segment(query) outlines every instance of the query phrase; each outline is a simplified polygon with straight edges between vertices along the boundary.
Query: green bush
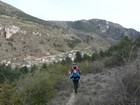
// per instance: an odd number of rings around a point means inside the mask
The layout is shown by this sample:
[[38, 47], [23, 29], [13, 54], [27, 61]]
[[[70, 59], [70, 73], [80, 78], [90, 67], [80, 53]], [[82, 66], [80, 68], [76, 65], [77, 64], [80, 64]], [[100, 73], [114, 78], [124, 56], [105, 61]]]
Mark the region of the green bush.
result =
[[[69, 83], [67, 83], [63, 80], [66, 80], [65, 77], [69, 78], [67, 76], [69, 66], [68, 65], [64, 65], [57, 63], [58, 64], [43, 65], [42, 66], [40, 70], [34, 70], [35, 69], [39, 68], [34, 66], [32, 68], [34, 71], [30, 73], [29, 71], [27, 74], [23, 75], [20, 76], [19, 80], [17, 80], [11, 83], [7, 82], [2, 84], [0, 84], [0, 104], [5, 105], [28, 105], [26, 104], [33, 105], [45, 105], [50, 102], [53, 97], [55, 97], [58, 91], [61, 90], [60, 87], [63, 91], [63, 87], [61, 83], [65, 84], [66, 86], [65, 88], [69, 86]], [[12, 78], [14, 78], [13, 76]], [[44, 70], [41, 70], [42, 69]]]
[[20, 74], [20, 72], [18, 68], [13, 68], [9, 65], [7, 66], [4, 64], [0, 64], [0, 83], [4, 83], [6, 80], [6, 82], [10, 82], [14, 81], [14, 80], [19, 78]]
[[16, 87], [15, 94], [18, 95], [19, 98], [16, 98], [18, 99], [14, 101], [17, 102], [18, 100], [20, 105], [24, 103], [24, 104], [37, 105], [44, 105], [52, 99], [55, 95], [56, 94], [55, 90], [54, 86], [55, 88], [55, 82], [56, 82], [52, 76], [48, 73], [43, 71], [44, 72], [37, 73], [37, 71], [34, 75], [34, 76], [29, 75], [29, 74], [24, 77], [26, 78], [19, 80], [19, 81]]

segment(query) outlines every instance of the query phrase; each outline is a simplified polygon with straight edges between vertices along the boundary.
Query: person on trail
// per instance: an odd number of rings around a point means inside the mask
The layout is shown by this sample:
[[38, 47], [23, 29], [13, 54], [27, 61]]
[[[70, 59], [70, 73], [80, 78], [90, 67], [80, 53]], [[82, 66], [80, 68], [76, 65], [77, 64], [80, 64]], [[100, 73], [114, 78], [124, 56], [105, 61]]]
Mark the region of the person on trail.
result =
[[74, 84], [74, 88], [75, 92], [77, 92], [78, 84], [80, 77], [80, 73], [78, 71], [74, 70], [72, 73], [70, 78], [71, 78]]
[[82, 72], [80, 71], [78, 65], [75, 63], [73, 63], [69, 73], [72, 74], [73, 71], [75, 70], [80, 73]]

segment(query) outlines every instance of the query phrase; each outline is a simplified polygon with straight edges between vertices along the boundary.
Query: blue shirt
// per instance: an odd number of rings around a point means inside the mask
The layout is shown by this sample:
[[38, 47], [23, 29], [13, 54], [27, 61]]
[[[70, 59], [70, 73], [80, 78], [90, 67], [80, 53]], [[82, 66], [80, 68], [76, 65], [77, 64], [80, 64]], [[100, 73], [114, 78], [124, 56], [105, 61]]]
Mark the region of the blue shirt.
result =
[[72, 74], [72, 78], [71, 76], [72, 80], [79, 80], [80, 79], [80, 75], [79, 72], [74, 73], [73, 71]]

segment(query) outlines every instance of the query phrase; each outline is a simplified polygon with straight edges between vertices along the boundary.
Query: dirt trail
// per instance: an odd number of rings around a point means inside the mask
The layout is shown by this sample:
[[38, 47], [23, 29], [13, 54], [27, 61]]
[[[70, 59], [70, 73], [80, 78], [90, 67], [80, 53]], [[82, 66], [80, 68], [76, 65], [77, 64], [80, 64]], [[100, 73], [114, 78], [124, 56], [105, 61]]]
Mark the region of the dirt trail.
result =
[[75, 97], [75, 93], [73, 93], [75, 92], [71, 93], [71, 95], [70, 99], [69, 99], [67, 104], [65, 105], [73, 105], [74, 103]]

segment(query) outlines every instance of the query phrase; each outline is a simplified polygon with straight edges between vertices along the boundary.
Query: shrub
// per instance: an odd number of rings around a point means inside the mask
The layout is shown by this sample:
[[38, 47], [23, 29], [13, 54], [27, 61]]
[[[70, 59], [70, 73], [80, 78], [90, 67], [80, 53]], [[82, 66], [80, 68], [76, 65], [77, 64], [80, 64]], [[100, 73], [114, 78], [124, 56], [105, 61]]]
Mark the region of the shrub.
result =
[[29, 74], [25, 76], [25, 77], [22, 81], [22, 78], [18, 83], [16, 87], [16, 92], [15, 92], [18, 96], [19, 97], [15, 102], [20, 99], [19, 104], [23, 104], [24, 102], [24, 104], [37, 105], [43, 105], [47, 103], [51, 99], [55, 96], [55, 82], [56, 82], [52, 76], [46, 72], [42, 71], [44, 72], [37, 73], [37, 71], [34, 75], [34, 76], [29, 75]]
[[82, 74], [85, 73], [91, 73], [91, 72], [93, 69], [93, 63], [92, 63], [88, 61], [85, 61], [81, 62], [79, 65], [78, 63], [79, 69], [80, 69]]
[[[12, 105], [12, 101], [15, 101], [12, 99], [13, 95], [13, 89], [15, 86], [15, 82], [11, 83], [6, 83], [0, 84], [0, 105]], [[16, 105], [18, 105], [17, 103]]]
[[[68, 73], [68, 65], [63, 65], [58, 63], [56, 64], [44, 65], [40, 68], [45, 70], [36, 70], [38, 68], [34, 65], [31, 69], [35, 70], [22, 76], [21, 76], [19, 80], [16, 81], [11, 83], [7, 82], [2, 84], [0, 84], [0, 104], [5, 105], [45, 105], [50, 102], [52, 98], [56, 96], [57, 92], [59, 92], [59, 90], [67, 89], [67, 88], [69, 85], [70, 84], [64, 81], [67, 73]], [[65, 86], [61, 85], [64, 84], [65, 84]], [[33, 71], [34, 73], [34, 75], [33, 76]], [[66, 94], [68, 94], [67, 91]], [[47, 66], [47, 71], [46, 69]]]
[[4, 65], [6, 64], [1, 64], [0, 67], [0, 83], [4, 83], [5, 81], [10, 82], [14, 81], [14, 80], [19, 78], [20, 74], [20, 70], [19, 72], [18, 68], [11, 68], [10, 64], [9, 66]]

